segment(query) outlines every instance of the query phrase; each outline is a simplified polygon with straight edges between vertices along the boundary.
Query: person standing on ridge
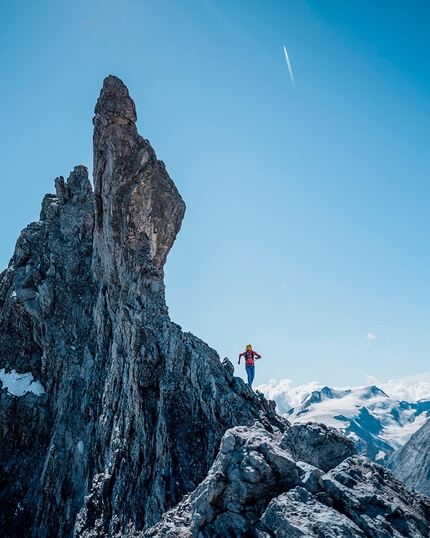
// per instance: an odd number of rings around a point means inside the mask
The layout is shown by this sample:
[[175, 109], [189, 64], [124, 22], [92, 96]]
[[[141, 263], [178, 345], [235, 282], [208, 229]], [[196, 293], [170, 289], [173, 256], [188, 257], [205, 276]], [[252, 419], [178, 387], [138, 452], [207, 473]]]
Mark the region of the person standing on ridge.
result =
[[261, 355], [254, 351], [251, 344], [247, 344], [244, 352], [239, 354], [238, 364], [240, 364], [241, 357], [244, 356], [245, 360], [245, 367], [248, 379], [248, 385], [252, 386], [255, 374], [255, 364], [254, 359], [260, 359]]

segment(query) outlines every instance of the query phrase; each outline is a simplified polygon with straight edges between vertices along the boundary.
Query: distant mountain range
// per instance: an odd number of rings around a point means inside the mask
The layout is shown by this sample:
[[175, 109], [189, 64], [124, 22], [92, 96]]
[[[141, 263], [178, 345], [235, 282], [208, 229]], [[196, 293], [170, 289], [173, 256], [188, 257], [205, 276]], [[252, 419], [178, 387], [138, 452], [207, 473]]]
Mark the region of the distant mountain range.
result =
[[416, 403], [411, 403], [390, 398], [387, 394], [376, 386], [372, 385], [363, 388], [347, 390], [335, 390], [328, 387], [313, 392], [306, 397], [300, 405], [290, 410], [286, 415], [292, 423], [318, 422], [336, 428], [354, 441], [358, 452], [367, 456], [377, 463], [385, 464], [393, 452], [401, 448], [408, 441], [410, 437], [426, 423], [430, 415], [430, 401], [420, 401]]

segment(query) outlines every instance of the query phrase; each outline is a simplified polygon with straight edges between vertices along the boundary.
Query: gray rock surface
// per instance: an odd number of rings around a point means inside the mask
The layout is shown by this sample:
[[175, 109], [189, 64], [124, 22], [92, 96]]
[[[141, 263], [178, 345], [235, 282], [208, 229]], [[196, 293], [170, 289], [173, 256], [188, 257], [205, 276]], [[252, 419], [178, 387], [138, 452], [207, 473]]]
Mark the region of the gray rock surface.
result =
[[343, 435], [339, 435], [338, 431], [322, 424], [308, 423], [304, 429], [301, 425], [293, 425], [289, 431], [289, 435], [284, 437], [282, 444], [282, 448], [289, 450], [295, 458], [306, 462], [325, 471], [327, 471], [337, 465], [347, 457], [357, 453], [354, 442]]
[[331, 507], [320, 502], [310, 493], [302, 487], [298, 487], [289, 492], [282, 494], [271, 502], [261, 519], [260, 528], [256, 533], [259, 538], [263, 538], [275, 536], [280, 538], [305, 537], [332, 538], [344, 537], [365, 538], [366, 534], [352, 521], [342, 514]]
[[329, 495], [334, 507], [353, 521], [369, 536], [396, 536], [421, 537], [429, 535], [430, 499], [420, 494], [411, 492], [403, 483], [395, 479], [387, 469], [372, 462], [367, 457], [359, 456], [347, 459], [320, 479], [325, 492]]
[[[368, 537], [376, 538], [401, 537], [420, 538], [429, 536], [430, 501], [427, 497], [411, 492], [385, 469], [363, 456], [349, 456], [341, 441], [343, 437], [335, 431], [316, 425], [303, 425], [287, 429], [283, 434], [267, 432], [257, 423], [252, 427], [238, 427], [228, 431], [223, 438], [218, 456], [204, 481], [176, 507], [165, 514], [159, 523], [139, 536], [139, 538], [157, 538], [247, 536], [260, 538], [277, 537], [359, 538]], [[292, 453], [285, 447], [296, 444], [297, 438], [317, 438], [318, 434], [333, 441], [332, 457], [338, 464], [325, 472], [305, 462], [296, 461]], [[326, 443], [314, 444], [314, 451], [323, 453], [319, 459], [329, 468]]]
[[430, 496], [430, 420], [416, 432], [402, 448], [394, 453], [388, 462], [387, 466], [397, 478], [403, 481], [410, 487], [420, 492]]
[[[217, 458], [208, 475], [196, 490], [153, 530], [149, 531], [145, 536], [165, 536], [167, 532], [176, 532], [173, 536], [181, 536], [181, 532], [189, 530], [192, 536], [234, 535], [241, 536], [247, 535], [259, 520], [270, 499], [298, 484], [300, 470], [291, 456], [276, 446], [276, 440], [280, 442], [280, 435], [271, 435], [258, 424], [251, 428], [239, 427], [229, 430], [223, 438]], [[175, 531], [175, 523], [183, 520], [185, 524]]]
[[7, 375], [29, 373], [44, 387], [44, 393], [15, 396], [4, 386], [0, 393], [0, 525], [3, 537], [110, 536], [151, 526], [204, 479], [215, 457], [222, 436], [229, 427], [259, 421], [270, 431], [285, 428], [287, 422], [275, 414], [274, 406], [233, 376], [228, 362], [223, 366], [216, 352], [190, 333], [186, 334], [170, 320], [164, 298], [163, 265], [182, 223], [185, 206], [163, 163], [158, 160], [150, 144], [137, 133], [135, 107], [123, 82], [111, 75], [105, 81], [94, 113], [94, 194], [85, 167], [76, 167], [66, 182], [61, 176], [55, 181], [56, 193], [45, 195], [39, 221], [29, 225], [22, 233], [8, 268], [0, 275], [0, 369]]

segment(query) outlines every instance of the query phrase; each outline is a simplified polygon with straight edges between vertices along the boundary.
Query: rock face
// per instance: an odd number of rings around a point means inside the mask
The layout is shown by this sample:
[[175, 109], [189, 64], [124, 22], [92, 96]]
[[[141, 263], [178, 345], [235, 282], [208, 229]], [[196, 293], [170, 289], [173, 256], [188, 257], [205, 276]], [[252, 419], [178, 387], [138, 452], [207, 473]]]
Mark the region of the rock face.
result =
[[104, 82], [94, 117], [94, 193], [85, 166], [76, 167], [66, 182], [61, 176], [55, 181], [56, 193], [45, 195], [39, 220], [23, 230], [8, 268], [0, 276], [0, 526], [2, 538], [181, 536], [322, 536], [427, 537], [430, 505], [428, 499], [410, 492], [380, 467], [357, 457], [353, 443], [329, 427], [305, 424], [292, 426], [275, 412], [275, 405], [233, 376], [233, 365], [192, 334], [186, 334], [170, 320], [164, 298], [163, 265], [182, 223], [185, 206], [176, 188], [149, 143], [137, 134], [135, 107], [122, 81], [110, 75]]
[[[331, 429], [313, 424], [288, 428], [283, 434], [266, 432], [259, 424], [251, 428], [238, 427], [228, 431], [222, 441], [220, 451], [207, 477], [197, 489], [176, 507], [164, 515], [159, 523], [139, 536], [143, 538], [198, 538], [231, 536], [236, 537], [247, 536], [259, 538], [279, 537], [352, 538], [375, 538], [398, 537], [421, 538], [429, 536], [430, 499], [419, 494], [413, 494], [385, 469], [363, 456], [356, 456], [353, 443]], [[306, 451], [301, 454], [303, 460], [296, 460], [291, 451], [291, 447], [303, 446], [303, 439], [310, 441], [314, 454]], [[316, 468], [312, 463], [318, 459], [328, 472]], [[335, 461], [343, 460], [336, 467]]]
[[430, 422], [428, 422], [419, 429], [401, 449], [393, 454], [387, 465], [394, 475], [410, 487], [420, 492], [430, 496]]
[[94, 194], [85, 167], [76, 167], [66, 182], [61, 177], [56, 180], [56, 194], [45, 195], [39, 220], [23, 230], [8, 269], [0, 275], [0, 371], [5, 381], [8, 375], [29, 374], [44, 388], [36, 394], [30, 390], [18, 397], [4, 386], [0, 393], [1, 450], [0, 455], [0, 525], [3, 537], [102, 536], [144, 528], [157, 522], [165, 511], [175, 505], [205, 477], [215, 457], [222, 436], [229, 427], [261, 421], [269, 430], [284, 429], [287, 422], [275, 414], [274, 407], [231, 374], [231, 363], [222, 365], [216, 352], [191, 334], [185, 334], [169, 318], [164, 296], [163, 265], [182, 223], [185, 206], [163, 163], [158, 160], [150, 144], [137, 134], [135, 107], [122, 81], [110, 75], [105, 81], [94, 114]]
[[99, 278], [103, 278], [110, 284], [116, 286], [127, 276], [139, 277], [142, 265], [153, 264], [161, 274], [168, 253], [180, 229], [185, 210], [185, 205], [162, 162], [158, 160], [149, 142], [138, 135], [135, 123], [137, 118], [134, 103], [128, 95], [128, 90], [117, 77], [108, 77], [104, 83], [103, 90], [95, 108], [94, 129], [94, 192], [95, 210], [94, 261], [100, 270]]

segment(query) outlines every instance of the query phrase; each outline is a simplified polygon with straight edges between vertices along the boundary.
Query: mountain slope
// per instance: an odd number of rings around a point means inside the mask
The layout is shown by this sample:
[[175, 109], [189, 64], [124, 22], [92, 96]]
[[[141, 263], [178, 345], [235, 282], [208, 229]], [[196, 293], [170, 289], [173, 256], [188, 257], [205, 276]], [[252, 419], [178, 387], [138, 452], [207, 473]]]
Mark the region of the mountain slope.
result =
[[416, 432], [412, 436], [403, 447], [394, 453], [388, 461], [387, 466], [393, 473], [396, 477], [415, 490], [430, 496], [430, 421], [428, 421]]

